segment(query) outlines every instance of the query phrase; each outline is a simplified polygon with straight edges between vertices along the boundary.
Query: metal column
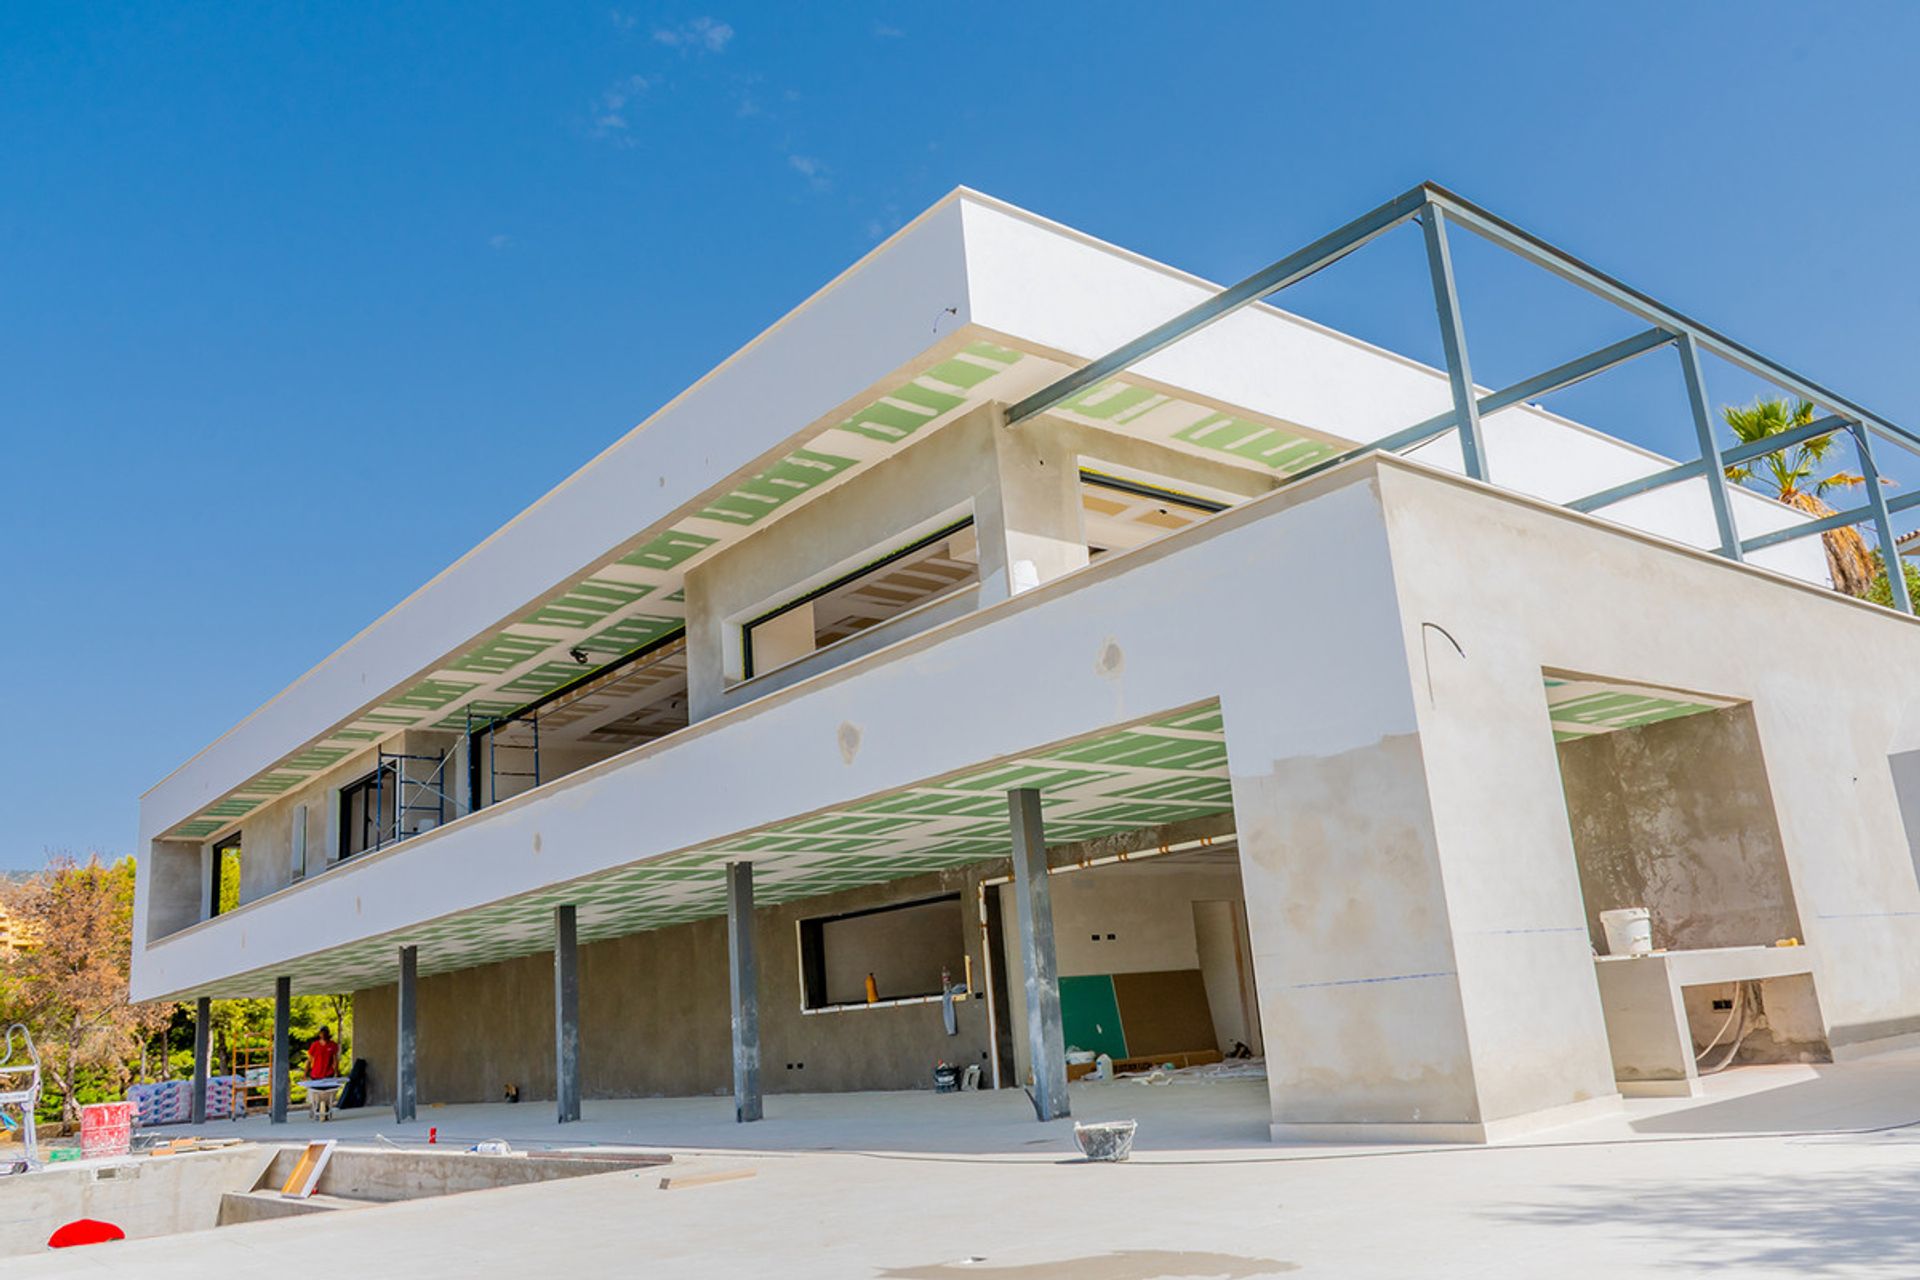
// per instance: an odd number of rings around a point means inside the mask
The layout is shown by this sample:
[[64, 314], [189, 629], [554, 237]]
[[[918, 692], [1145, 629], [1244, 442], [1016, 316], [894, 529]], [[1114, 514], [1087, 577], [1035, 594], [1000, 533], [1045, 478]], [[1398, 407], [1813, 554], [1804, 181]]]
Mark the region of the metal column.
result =
[[1884, 566], [1889, 582], [1892, 603], [1901, 611], [1910, 614], [1914, 613], [1914, 605], [1908, 590], [1883, 485], [1872, 454], [1868, 428], [1862, 423], [1851, 424], [1868, 496], [1868, 505], [1872, 510]]
[[396, 1121], [401, 1123], [412, 1122], [416, 1117], [416, 1018], [417, 946], [400, 946], [399, 951], [399, 972], [396, 997], [397, 1021], [394, 1108]]
[[289, 1050], [290, 1024], [291, 980], [287, 975], [275, 979], [274, 1039], [271, 1063], [270, 1096], [270, 1123], [282, 1124], [286, 1123], [290, 1088], [290, 1055]]
[[1696, 343], [1692, 335], [1683, 332], [1678, 339], [1677, 347], [1704, 468], [1704, 473], [1721, 542], [1721, 555], [1736, 561], [1743, 560], [1742, 548], [1732, 508], [1725, 468], [1716, 438], [1710, 405], [1707, 396]]
[[754, 947], [752, 863], [738, 862], [727, 865], [727, 934], [728, 938], [734, 1089], [737, 1122], [761, 1120], [763, 1111], [760, 1081], [760, 1046], [757, 989], [757, 966]]
[[579, 989], [577, 958], [577, 909], [571, 903], [554, 908], [555, 945], [554, 965], [557, 1121], [562, 1123], [580, 1120], [581, 1112]]
[[1008, 792], [1017, 921], [1024, 961], [1029, 1053], [1034, 1084], [1031, 1096], [1038, 1120], [1045, 1121], [1070, 1115], [1056, 952], [1040, 792], [1030, 788]]
[[1446, 218], [1438, 205], [1428, 204], [1421, 216], [1433, 291], [1452, 394], [1454, 419], [1457, 427], [1465, 473], [1478, 481], [1488, 479], [1477, 397], [1470, 368], [1452, 265], [1445, 232]]
[[196, 1003], [194, 1029], [193, 1072], [191, 1094], [191, 1122], [197, 1125], [206, 1123], [207, 1113], [208, 1065], [210, 1046], [210, 997], [200, 997]]

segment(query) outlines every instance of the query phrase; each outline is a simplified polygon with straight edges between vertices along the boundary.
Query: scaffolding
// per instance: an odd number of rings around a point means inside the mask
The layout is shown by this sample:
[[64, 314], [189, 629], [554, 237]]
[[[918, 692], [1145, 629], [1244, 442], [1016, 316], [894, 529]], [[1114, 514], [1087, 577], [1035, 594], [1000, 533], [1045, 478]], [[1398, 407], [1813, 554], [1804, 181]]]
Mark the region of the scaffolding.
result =
[[[453, 802], [447, 788], [446, 770], [452, 756], [444, 750], [433, 755], [389, 752], [378, 749], [374, 785], [374, 849], [446, 823]], [[390, 782], [392, 790], [391, 818], [387, 820], [388, 808], [384, 791]], [[422, 826], [422, 819], [430, 815], [432, 821]]]
[[[528, 779], [528, 790], [541, 785], [541, 757], [538, 707], [534, 706], [500, 717], [494, 717], [476, 725], [469, 708], [466, 739], [470, 756], [478, 735], [485, 734], [486, 740], [487, 788], [484, 797], [478, 794], [476, 770], [470, 775], [471, 807], [476, 810], [500, 800], [499, 788], [501, 779]], [[518, 756], [509, 755], [508, 759], [525, 767], [501, 768], [501, 751], [524, 753]], [[510, 736], [503, 741], [502, 730], [525, 729], [517, 738]]]

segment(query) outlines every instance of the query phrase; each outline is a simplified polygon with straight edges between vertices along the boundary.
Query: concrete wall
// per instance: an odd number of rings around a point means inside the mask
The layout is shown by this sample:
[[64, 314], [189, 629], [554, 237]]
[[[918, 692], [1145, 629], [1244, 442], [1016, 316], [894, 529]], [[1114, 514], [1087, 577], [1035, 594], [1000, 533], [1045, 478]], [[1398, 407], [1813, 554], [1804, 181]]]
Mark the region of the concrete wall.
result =
[[[742, 675], [741, 624], [775, 604], [832, 579], [930, 529], [971, 514], [980, 532], [981, 579], [986, 587], [979, 599], [1005, 598], [1005, 542], [998, 532], [1001, 523], [992, 411], [970, 413], [840, 486], [832, 501], [807, 505], [689, 570], [687, 581], [688, 694], [691, 719], [697, 721], [803, 679], [823, 665], [804, 660], [735, 687]], [[858, 637], [836, 647], [826, 666], [863, 652]], [[943, 614], [917, 620], [921, 628], [947, 619]], [[889, 640], [901, 637], [895, 629], [886, 628]]]
[[866, 979], [872, 975], [879, 998], [922, 996], [942, 992], [944, 973], [947, 985], [964, 985], [966, 941], [964, 902], [940, 900], [825, 922], [820, 929], [825, 982], [823, 995], [825, 1004], [864, 1003]]
[[1599, 912], [1632, 905], [1650, 908], [1656, 947], [1689, 948], [1765, 944], [1802, 934], [1752, 708], [1742, 705], [1559, 744], [1558, 750], [1590, 939], [1600, 955], [1607, 952]]
[[[798, 954], [798, 920], [954, 892], [966, 947], [978, 971], [982, 957], [970, 877], [944, 873], [757, 910], [762, 1086], [768, 1093], [928, 1088], [935, 1061], [986, 1064], [987, 1040], [985, 1003], [971, 1000], [957, 1002], [958, 1036], [946, 1036], [938, 1002], [803, 1013]], [[583, 1092], [589, 1097], [678, 1096], [727, 1093], [731, 1088], [730, 1010], [724, 919], [716, 918], [580, 946]], [[518, 1084], [523, 1100], [552, 1098], [554, 1077], [552, 961], [549, 953], [420, 979], [417, 1011], [419, 1096], [423, 1102], [500, 1101], [508, 1083]], [[355, 993], [355, 1053], [369, 1063], [370, 1102], [391, 1102], [395, 1025], [393, 986]]]
[[273, 1159], [278, 1147], [251, 1144], [229, 1149], [189, 1153], [158, 1160], [146, 1158], [45, 1168], [30, 1175], [0, 1178], [0, 1257], [46, 1253], [46, 1241], [56, 1227], [85, 1216], [119, 1225], [130, 1240], [210, 1229], [218, 1225], [223, 1194], [251, 1189]]
[[[991, 405], [963, 416], [838, 487], [829, 501], [804, 506], [743, 541], [707, 558], [687, 574], [690, 718], [707, 717], [1088, 565], [1078, 474], [1082, 462], [1103, 462], [1246, 497], [1271, 490], [1273, 478], [1117, 433], [1046, 417], [1009, 430]], [[741, 625], [769, 608], [836, 578], [927, 531], [966, 516], [974, 518], [980, 555], [979, 590], [890, 621], [778, 670], [764, 670], [743, 684]]]
[[[1060, 977], [1202, 969], [1202, 961], [1194, 913], [1195, 902], [1242, 900], [1239, 870], [1234, 865], [1196, 866], [1189, 862], [1148, 860], [1053, 873], [1051, 889], [1058, 970]], [[996, 980], [1007, 984], [1016, 1075], [1024, 1081], [1030, 1068], [1021, 944], [1015, 927], [1016, 903], [1010, 883], [989, 890], [1001, 894], [1004, 949], [996, 959]]]
[[[1920, 986], [1889, 976], [1920, 972], [1920, 890], [1908, 852], [1889, 759], [1920, 745], [1920, 623], [1892, 612], [1654, 542], [1527, 501], [1394, 465], [1381, 472], [1404, 614], [1404, 642], [1415, 671], [1421, 738], [1483, 1114], [1495, 1119], [1608, 1088], [1584, 907], [1560, 774], [1541, 688], [1542, 670], [1637, 682], [1747, 701], [1803, 938], [1811, 945], [1820, 1008], [1834, 1049], [1920, 1030]], [[1722, 797], [1724, 820], [1764, 827], [1758, 783], [1740, 778], [1746, 798]], [[1711, 766], [1697, 761], [1682, 773], [1710, 789]]]

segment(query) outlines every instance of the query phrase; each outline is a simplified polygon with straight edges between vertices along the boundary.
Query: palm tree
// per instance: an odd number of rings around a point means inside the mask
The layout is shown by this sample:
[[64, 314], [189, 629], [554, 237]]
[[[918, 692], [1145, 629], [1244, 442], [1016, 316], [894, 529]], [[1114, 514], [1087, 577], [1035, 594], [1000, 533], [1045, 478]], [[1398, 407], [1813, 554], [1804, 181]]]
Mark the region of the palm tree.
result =
[[[1837, 470], [1824, 474], [1827, 455], [1838, 433], [1818, 437], [1726, 469], [1727, 479], [1755, 488], [1784, 503], [1815, 517], [1834, 514], [1835, 509], [1823, 499], [1830, 490], [1864, 484], [1862, 475]], [[1725, 406], [1723, 418], [1741, 444], [1763, 440], [1812, 423], [1816, 408], [1810, 401], [1765, 398], [1745, 407]], [[1845, 526], [1821, 535], [1834, 588], [1853, 596], [1866, 596], [1877, 572], [1872, 555], [1858, 530]]]

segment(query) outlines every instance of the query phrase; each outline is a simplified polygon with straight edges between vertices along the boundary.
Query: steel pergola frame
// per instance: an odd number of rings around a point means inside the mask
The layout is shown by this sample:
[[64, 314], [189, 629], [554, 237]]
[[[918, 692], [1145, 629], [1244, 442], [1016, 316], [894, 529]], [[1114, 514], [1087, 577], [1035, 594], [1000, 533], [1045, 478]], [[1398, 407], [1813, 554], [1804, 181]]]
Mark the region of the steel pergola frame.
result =
[[[1889, 498], [1871, 449], [1874, 435], [1920, 457], [1920, 436], [1733, 340], [1430, 181], [1398, 196], [1012, 405], [1005, 416], [1009, 427], [1050, 410], [1190, 335], [1319, 272], [1391, 230], [1415, 220], [1421, 225], [1453, 404], [1448, 411], [1293, 473], [1288, 484], [1373, 451], [1400, 452], [1457, 431], [1467, 476], [1488, 480], [1482, 418], [1574, 384], [1669, 345], [1678, 353], [1700, 454], [1697, 458], [1565, 504], [1569, 509], [1590, 513], [1631, 497], [1690, 479], [1704, 478], [1720, 539], [1719, 554], [1738, 562], [1750, 551], [1864, 522], [1875, 525], [1895, 608], [1914, 614], [1892, 528], [1892, 514], [1920, 506], [1920, 491]], [[1476, 394], [1447, 237], [1454, 224], [1644, 321], [1649, 329], [1485, 396]], [[1843, 430], [1854, 438], [1868, 497], [1862, 505], [1749, 539], [1738, 533], [1725, 469]], [[1723, 450], [1719, 446], [1700, 361], [1704, 351], [1826, 411], [1818, 421], [1777, 436]]]

